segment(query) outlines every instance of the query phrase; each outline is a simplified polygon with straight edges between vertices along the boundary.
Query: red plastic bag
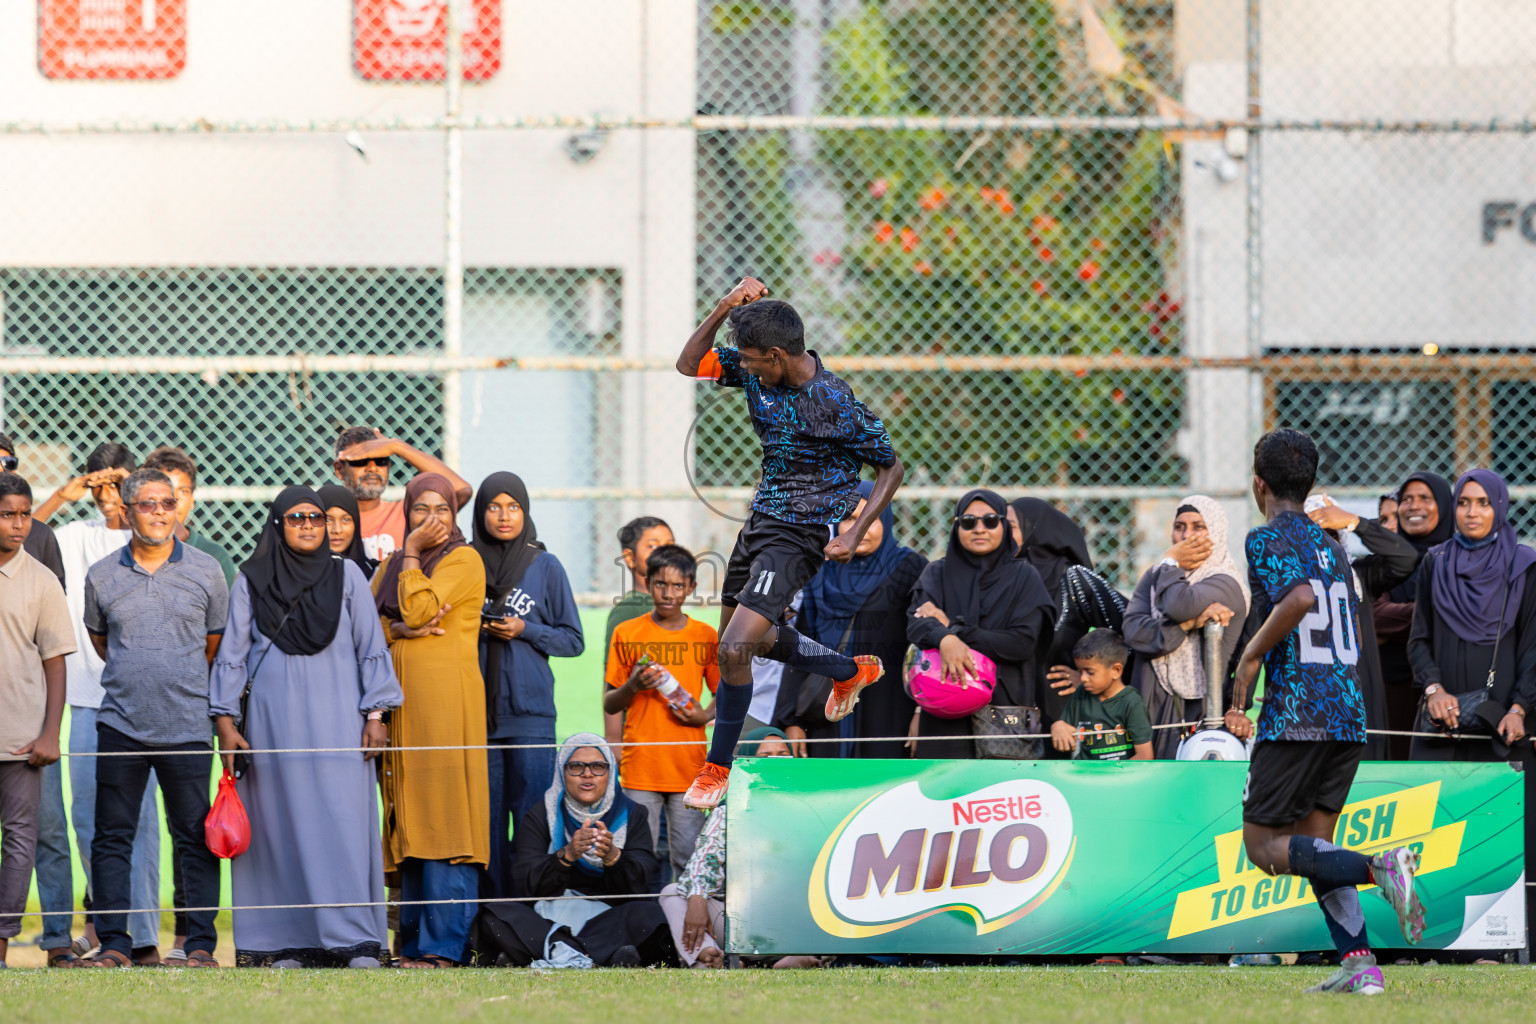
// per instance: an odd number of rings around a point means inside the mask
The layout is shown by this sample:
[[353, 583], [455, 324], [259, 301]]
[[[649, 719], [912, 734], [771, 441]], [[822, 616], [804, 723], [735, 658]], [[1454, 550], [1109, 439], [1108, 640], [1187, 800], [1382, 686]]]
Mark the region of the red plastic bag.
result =
[[236, 790], [234, 776], [226, 769], [219, 783], [217, 795], [205, 820], [205, 842], [210, 851], [220, 858], [233, 859], [246, 851], [250, 844], [251, 832], [248, 816]]

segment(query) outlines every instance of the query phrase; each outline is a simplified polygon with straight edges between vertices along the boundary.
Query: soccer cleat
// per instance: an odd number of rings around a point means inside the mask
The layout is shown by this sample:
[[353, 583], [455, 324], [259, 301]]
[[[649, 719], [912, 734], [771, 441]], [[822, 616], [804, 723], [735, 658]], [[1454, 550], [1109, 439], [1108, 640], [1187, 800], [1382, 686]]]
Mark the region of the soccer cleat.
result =
[[1377, 995], [1384, 993], [1384, 981], [1373, 953], [1346, 958], [1342, 965], [1327, 979], [1318, 985], [1305, 989], [1309, 993]]
[[879, 658], [873, 655], [858, 655], [853, 659], [858, 665], [856, 676], [844, 681], [834, 681], [832, 691], [827, 700], [824, 711], [826, 719], [830, 722], [837, 722], [850, 714], [858, 702], [860, 691], [883, 676], [883, 666]]
[[1419, 855], [1407, 847], [1397, 847], [1378, 854], [1370, 859], [1370, 869], [1373, 880], [1396, 913], [1402, 933], [1410, 944], [1417, 944], [1421, 941], [1425, 926], [1425, 909], [1416, 887], [1415, 874], [1419, 865]]
[[706, 761], [695, 780], [684, 795], [684, 803], [686, 807], [706, 812], [715, 809], [725, 794], [728, 786], [730, 769]]

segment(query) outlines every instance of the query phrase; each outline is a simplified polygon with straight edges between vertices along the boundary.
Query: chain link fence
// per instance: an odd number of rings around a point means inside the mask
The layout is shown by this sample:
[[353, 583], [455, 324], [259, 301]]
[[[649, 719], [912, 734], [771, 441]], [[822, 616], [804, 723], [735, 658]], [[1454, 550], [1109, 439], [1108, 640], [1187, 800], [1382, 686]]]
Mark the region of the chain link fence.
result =
[[[1363, 510], [1410, 471], [1492, 465], [1515, 485], [1518, 523], [1534, 531], [1531, 263], [1536, 237], [1536, 143], [1525, 97], [1536, 75], [1536, 14], [1491, 0], [1325, 5], [1295, 0], [653, 0], [594, 25], [578, 12], [510, 0], [280, 0], [263, 16], [197, 0], [36, 0], [36, 63], [0, 69], [0, 410], [37, 490], [66, 480], [97, 441], [184, 445], [200, 463], [197, 526], [241, 557], [255, 536], [263, 501], [288, 482], [326, 480], [336, 433], [361, 422], [442, 456], [474, 482], [496, 468], [520, 472], [531, 487], [540, 534], [592, 600], [618, 592], [616, 527], [642, 512], [668, 516], [683, 544], [725, 551], [754, 479], [759, 450], [738, 397], [678, 380], [670, 363], [695, 319], [742, 275], [760, 276], [804, 313], [812, 344], [886, 422], [909, 469], [895, 519], [903, 543], [938, 554], [955, 496], [974, 485], [1053, 499], [1084, 524], [1100, 566], [1127, 589], [1163, 537], [1178, 496], [1202, 489], [1246, 517], [1247, 453], [1260, 430], [1282, 424], [1310, 430], [1323, 446], [1322, 482]], [[13, 10], [0, 15], [0, 36], [30, 25]]]

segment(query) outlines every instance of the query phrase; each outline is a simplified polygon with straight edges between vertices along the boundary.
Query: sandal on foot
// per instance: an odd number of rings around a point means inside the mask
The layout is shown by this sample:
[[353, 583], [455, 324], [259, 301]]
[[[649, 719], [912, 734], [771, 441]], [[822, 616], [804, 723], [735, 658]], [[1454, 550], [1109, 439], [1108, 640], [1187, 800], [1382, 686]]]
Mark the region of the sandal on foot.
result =
[[400, 968], [413, 969], [438, 969], [457, 968], [461, 966], [456, 962], [443, 957], [431, 954], [427, 954], [418, 958], [402, 958], [399, 963]]
[[76, 955], [69, 949], [62, 952], [49, 954], [46, 965], [50, 968], [59, 968], [64, 969], [90, 966], [89, 962]]
[[204, 968], [209, 967], [216, 968], [220, 966], [218, 962], [212, 954], [206, 951], [196, 950], [187, 952], [186, 966], [190, 968]]
[[133, 966], [132, 960], [128, 955], [116, 950], [102, 950], [97, 956], [82, 963], [99, 968], [118, 968], [127, 969]]

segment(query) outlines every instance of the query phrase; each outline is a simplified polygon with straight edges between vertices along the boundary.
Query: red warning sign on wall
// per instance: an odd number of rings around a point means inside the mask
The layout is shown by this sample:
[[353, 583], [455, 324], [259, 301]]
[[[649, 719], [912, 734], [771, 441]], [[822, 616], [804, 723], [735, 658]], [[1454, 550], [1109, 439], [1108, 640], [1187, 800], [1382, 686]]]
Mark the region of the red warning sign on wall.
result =
[[64, 79], [159, 79], [175, 77], [185, 68], [187, 48], [186, 0], [39, 0], [39, 68], [46, 77]]
[[[381, 81], [441, 81], [444, 75], [446, 0], [354, 0], [354, 68], [363, 79]], [[486, 80], [499, 71], [501, 56], [501, 0], [463, 0], [463, 56], [465, 80]]]

